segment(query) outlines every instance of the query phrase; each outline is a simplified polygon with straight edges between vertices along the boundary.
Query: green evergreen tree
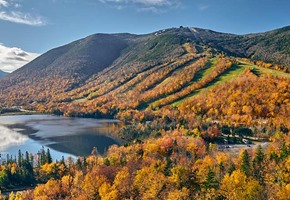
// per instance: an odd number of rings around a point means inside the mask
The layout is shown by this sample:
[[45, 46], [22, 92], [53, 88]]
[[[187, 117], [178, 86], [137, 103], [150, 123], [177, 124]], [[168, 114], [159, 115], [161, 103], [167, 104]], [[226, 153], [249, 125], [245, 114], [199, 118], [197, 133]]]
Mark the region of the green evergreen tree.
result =
[[45, 154], [44, 146], [42, 146], [42, 148], [40, 152], [40, 164], [43, 165], [47, 162], [46, 153]]
[[172, 162], [170, 158], [170, 157], [167, 156], [166, 159], [166, 163], [164, 171], [164, 175], [167, 176], [171, 175], [170, 174], [170, 171], [172, 166]]
[[261, 145], [259, 145], [256, 150], [255, 152], [255, 156], [254, 161], [255, 163], [260, 164], [264, 161], [265, 155], [262, 150], [262, 149]]
[[25, 161], [29, 163], [30, 163], [29, 154], [26, 150], [25, 157]]
[[110, 164], [110, 162], [108, 158], [107, 157], [103, 159], [105, 160], [103, 161], [104, 163], [104, 165], [109, 166]]
[[22, 165], [22, 154], [20, 148], [18, 151], [18, 162], [17, 163], [20, 168]]
[[237, 170], [236, 169], [236, 165], [235, 167], [234, 163], [231, 163], [229, 169], [228, 168], [228, 173], [231, 175], [233, 171]]
[[286, 158], [290, 155], [290, 148], [286, 146], [285, 142], [284, 141], [281, 148], [281, 152], [279, 158], [281, 159], [279, 160], [284, 160]]
[[250, 161], [251, 163], [251, 158], [247, 150], [244, 150], [242, 154], [241, 161], [242, 161], [241, 166], [241, 170], [248, 176], [250, 176], [251, 172], [251, 166]]
[[263, 162], [264, 162], [265, 154], [263, 153], [261, 145], [259, 145], [255, 152], [255, 158], [253, 160], [253, 174], [256, 179], [259, 180], [260, 184], [263, 184], [264, 183], [263, 176], [263, 171], [264, 167]]
[[60, 164], [64, 165], [66, 167], [64, 156], [63, 155], [61, 161], [60, 159]]
[[203, 183], [203, 187], [207, 190], [208, 189], [214, 188], [217, 189], [219, 185], [219, 184], [215, 176], [215, 174], [210, 168], [207, 174], [206, 179]]
[[46, 161], [48, 164], [52, 163], [52, 158], [50, 153], [50, 149], [48, 147], [46, 154]]

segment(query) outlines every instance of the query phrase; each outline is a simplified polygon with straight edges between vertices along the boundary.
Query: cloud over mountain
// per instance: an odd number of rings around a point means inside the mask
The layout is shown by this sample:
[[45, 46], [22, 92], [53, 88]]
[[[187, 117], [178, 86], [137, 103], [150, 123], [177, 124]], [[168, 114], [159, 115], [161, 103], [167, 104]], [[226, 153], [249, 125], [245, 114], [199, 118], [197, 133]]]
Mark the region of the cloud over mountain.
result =
[[39, 54], [34, 53], [26, 52], [19, 48], [15, 47], [7, 47], [0, 43], [0, 69], [7, 72], [11, 72], [17, 69], [26, 64], [32, 60], [39, 56]]

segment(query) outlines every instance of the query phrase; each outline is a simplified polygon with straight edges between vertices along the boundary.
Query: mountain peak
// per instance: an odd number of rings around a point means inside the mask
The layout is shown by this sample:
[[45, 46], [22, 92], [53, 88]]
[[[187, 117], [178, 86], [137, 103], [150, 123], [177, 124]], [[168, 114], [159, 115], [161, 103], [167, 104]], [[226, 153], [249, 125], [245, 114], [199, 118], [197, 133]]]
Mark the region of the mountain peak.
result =
[[[0, 96], [3, 101], [12, 102], [12, 104], [29, 105], [33, 102], [40, 104], [47, 103], [52, 106], [57, 102], [68, 102], [84, 98], [89, 100], [110, 95], [121, 95], [121, 91], [128, 91], [135, 87], [139, 91], [146, 91], [156, 87], [172, 75], [189, 66], [202, 58], [206, 60], [224, 56], [233, 59], [230, 57], [250, 59], [252, 63], [256, 60], [283, 66], [290, 66], [290, 38], [289, 27], [284, 28], [262, 34], [238, 35], [216, 32], [211, 30], [192, 27], [176, 27], [157, 31], [152, 33], [140, 35], [125, 33], [106, 34], [102, 33], [95, 34], [51, 50], [4, 78], [0, 82]], [[152, 73], [156, 81], [144, 81]], [[19, 100], [17, 92], [22, 90], [22, 95], [26, 97]], [[179, 80], [172, 88], [177, 87], [185, 81]], [[205, 65], [202, 59], [196, 66]], [[25, 90], [27, 87], [34, 88], [33, 92]], [[157, 79], [164, 74], [164, 79]], [[147, 90], [141, 87], [146, 84]], [[140, 96], [140, 93], [134, 95]]]

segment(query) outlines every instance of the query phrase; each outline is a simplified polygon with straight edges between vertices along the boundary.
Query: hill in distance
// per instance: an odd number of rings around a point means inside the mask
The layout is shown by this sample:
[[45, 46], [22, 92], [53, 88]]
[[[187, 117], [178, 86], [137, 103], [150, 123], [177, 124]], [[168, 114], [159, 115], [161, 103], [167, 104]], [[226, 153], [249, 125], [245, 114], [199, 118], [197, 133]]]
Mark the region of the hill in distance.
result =
[[23, 106], [30, 109], [73, 116], [98, 117], [116, 117], [120, 113], [131, 109], [140, 111], [157, 110], [165, 106], [180, 107], [184, 101], [204, 93], [220, 84], [229, 83], [243, 74], [247, 70], [257, 77], [273, 75], [289, 80], [290, 52], [290, 28], [286, 27], [264, 33], [243, 35], [238, 35], [216, 32], [209, 30], [194, 28], [181, 27], [163, 30], [143, 35], [137, 35], [125, 33], [121, 34], [95, 34], [47, 52], [0, 81], [0, 106]]

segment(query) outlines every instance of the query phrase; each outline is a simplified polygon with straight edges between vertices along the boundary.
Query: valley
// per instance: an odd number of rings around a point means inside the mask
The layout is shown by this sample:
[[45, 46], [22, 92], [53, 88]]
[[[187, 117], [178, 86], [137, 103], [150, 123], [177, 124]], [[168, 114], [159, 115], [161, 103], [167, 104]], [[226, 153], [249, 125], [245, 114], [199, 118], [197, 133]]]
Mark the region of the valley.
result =
[[[42, 133], [42, 140], [37, 144], [37, 148], [45, 142], [52, 142], [45, 146], [52, 148], [52, 154], [66, 153], [76, 156], [74, 162], [69, 158], [56, 161], [48, 159], [47, 153], [43, 153], [36, 167], [30, 166], [33, 160], [27, 153], [18, 159], [8, 158], [0, 174], [0, 189], [6, 189], [33, 184], [39, 184], [32, 190], [17, 194], [24, 199], [227, 199], [237, 199], [283, 199], [289, 191], [290, 122], [289, 118], [290, 108], [290, 55], [288, 50], [290, 46], [290, 26], [262, 33], [241, 35], [221, 33], [205, 29], [185, 27], [172, 28], [141, 35], [125, 33], [117, 34], [95, 34], [51, 50], [0, 80], [0, 103], [1, 113], [12, 114], [16, 116], [0, 116], [0, 120], [11, 117], [31, 119], [26, 123], [40, 131], [28, 134], [29, 145]], [[107, 123], [118, 121], [118, 125], [110, 127], [96, 119], [110, 119]], [[37, 121], [39, 117], [36, 113], [43, 114], [52, 120]], [[15, 115], [18, 111], [25, 111], [33, 115]], [[17, 130], [11, 134], [21, 139]], [[108, 129], [101, 129], [101, 125]]]

